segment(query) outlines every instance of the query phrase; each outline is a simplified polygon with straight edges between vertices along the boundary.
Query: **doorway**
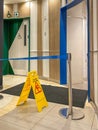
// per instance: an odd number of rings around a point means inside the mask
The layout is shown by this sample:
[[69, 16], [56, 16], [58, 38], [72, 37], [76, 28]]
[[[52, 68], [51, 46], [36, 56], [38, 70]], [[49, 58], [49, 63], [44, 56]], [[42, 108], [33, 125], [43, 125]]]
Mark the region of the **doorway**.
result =
[[72, 83], [74, 88], [81, 89], [86, 89], [87, 91], [87, 21], [86, 2], [85, 1], [81, 2], [81, 3], [77, 5], [72, 8], [70, 8], [67, 12], [67, 42], [68, 43], [67, 46], [67, 52], [70, 53], [71, 53], [72, 57], [71, 63], [72, 67]]
[[[11, 46], [9, 50], [9, 58], [17, 58], [28, 57], [29, 51], [28, 52], [29, 48], [29, 20], [27, 19], [23, 19], [23, 20], [19, 29]], [[11, 59], [10, 63], [13, 70], [14, 74], [19, 75], [27, 75], [28, 71], [28, 60], [14, 60], [12, 61]], [[18, 53], [17, 51], [18, 49]]]
[[[4, 22], [4, 58], [17, 58], [28, 57], [29, 53], [29, 19], [19, 18], [21, 19], [5, 19]], [[3, 64], [4, 65], [3, 68], [3, 74], [11, 74], [22, 75], [26, 75], [28, 71], [28, 61], [26, 60], [12, 60], [8, 61], [4, 61]]]
[[[16, 0], [16, 2], [12, 1], [4, 0], [4, 34], [3, 58], [7, 58], [5, 59], [12, 58], [20, 58], [29, 57], [30, 41], [30, 7], [29, 2], [25, 2], [24, 0], [21, 2], [20, 2]], [[18, 60], [20, 59], [15, 59], [13, 60], [7, 60], [3, 62], [3, 75], [9, 74], [22, 75], [27, 75], [28, 70], [29, 72], [30, 65], [29, 60], [23, 60], [25, 59]], [[25, 11], [24, 9], [25, 7]], [[9, 15], [10, 13], [10, 17]]]

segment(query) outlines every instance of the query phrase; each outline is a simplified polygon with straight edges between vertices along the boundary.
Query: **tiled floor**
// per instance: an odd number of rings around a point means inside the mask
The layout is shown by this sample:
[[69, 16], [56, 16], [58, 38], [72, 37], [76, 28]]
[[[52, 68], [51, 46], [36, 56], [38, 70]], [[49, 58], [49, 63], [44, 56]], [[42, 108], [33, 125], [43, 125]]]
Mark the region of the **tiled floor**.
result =
[[[16, 104], [18, 100], [19, 97], [5, 94], [3, 94], [4, 98], [0, 100], [0, 130], [98, 130], [98, 120], [93, 108], [92, 107], [90, 103], [86, 102], [85, 107], [86, 108], [82, 109], [81, 110], [85, 115], [85, 118], [84, 118], [80, 120], [71, 120], [71, 116], [67, 119], [61, 116], [59, 112], [62, 108], [65, 108], [69, 106], [48, 102], [48, 107], [45, 108], [39, 113], [36, 106], [35, 101], [34, 99], [28, 99], [28, 101], [24, 104], [20, 106], [16, 106]], [[13, 75], [11, 76], [7, 75], [9, 76], [4, 76], [4, 80], [3, 85], [4, 83], [4, 89], [7, 88], [8, 88], [21, 83], [25, 81], [26, 77], [14, 76]], [[54, 84], [58, 86], [58, 84], [52, 82], [42, 81], [41, 79], [41, 83], [50, 84]], [[80, 108], [75, 108], [75, 109], [79, 110], [81, 109]]]

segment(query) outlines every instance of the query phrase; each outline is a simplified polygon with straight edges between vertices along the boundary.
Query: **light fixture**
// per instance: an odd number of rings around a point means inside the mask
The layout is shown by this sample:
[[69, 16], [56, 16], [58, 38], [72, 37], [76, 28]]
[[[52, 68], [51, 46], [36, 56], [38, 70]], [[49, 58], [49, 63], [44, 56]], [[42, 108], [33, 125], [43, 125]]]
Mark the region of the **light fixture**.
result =
[[30, 6], [30, 2], [28, 0], [26, 3], [27, 8], [28, 7]]

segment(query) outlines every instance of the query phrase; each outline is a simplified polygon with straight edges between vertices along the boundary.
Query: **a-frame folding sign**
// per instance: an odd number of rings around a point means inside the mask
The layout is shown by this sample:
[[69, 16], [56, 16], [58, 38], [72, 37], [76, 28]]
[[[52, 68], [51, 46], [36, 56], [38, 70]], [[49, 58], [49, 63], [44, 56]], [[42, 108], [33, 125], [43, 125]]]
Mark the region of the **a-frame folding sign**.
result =
[[26, 102], [27, 99], [29, 95], [31, 88], [33, 91], [37, 107], [39, 112], [42, 111], [42, 108], [48, 106], [48, 103], [44, 94], [43, 90], [39, 81], [38, 76], [36, 71], [31, 71], [33, 72], [29, 72], [28, 75], [28, 76], [24, 85], [22, 91], [20, 95], [20, 97], [17, 103], [17, 105], [19, 105], [25, 102]]

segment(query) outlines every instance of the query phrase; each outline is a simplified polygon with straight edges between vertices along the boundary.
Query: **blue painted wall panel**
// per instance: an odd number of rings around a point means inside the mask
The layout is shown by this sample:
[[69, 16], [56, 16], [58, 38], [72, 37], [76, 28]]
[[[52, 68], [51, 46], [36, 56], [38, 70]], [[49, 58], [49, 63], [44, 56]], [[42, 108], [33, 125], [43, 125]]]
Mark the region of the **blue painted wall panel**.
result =
[[[67, 42], [66, 44], [67, 40], [67, 32], [66, 34], [67, 29], [67, 25], [65, 24], [67, 24], [66, 17], [67, 19], [66, 15], [67, 17], [67, 12], [64, 10], [65, 11], [61, 10], [60, 13], [60, 55], [65, 55], [66, 57], [67, 53], [66, 52], [67, 48], [66, 50], [67, 46]], [[65, 59], [60, 59], [60, 84], [66, 84], [67, 82], [67, 62], [66, 64], [67, 60]]]
[[88, 101], [90, 101], [90, 27], [89, 29], [90, 23], [90, 19], [89, 14], [90, 16], [89, 11], [90, 13], [89, 6], [89, 0], [87, 0], [87, 30], [88, 34], [87, 32], [88, 39], [87, 37], [88, 41]]

